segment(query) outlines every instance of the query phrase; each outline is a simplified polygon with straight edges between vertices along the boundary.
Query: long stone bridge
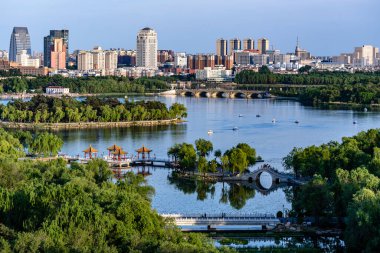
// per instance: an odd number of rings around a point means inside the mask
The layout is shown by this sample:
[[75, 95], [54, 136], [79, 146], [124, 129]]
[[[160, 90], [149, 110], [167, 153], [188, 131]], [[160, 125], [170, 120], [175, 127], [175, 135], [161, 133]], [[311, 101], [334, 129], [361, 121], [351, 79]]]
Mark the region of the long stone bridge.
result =
[[206, 226], [210, 229], [214, 226], [261, 226], [264, 228], [269, 227], [273, 227], [281, 222], [280, 220], [272, 214], [227, 214], [224, 213], [220, 214], [160, 214], [162, 217], [172, 219], [177, 226]]
[[252, 98], [268, 98], [273, 97], [266, 91], [244, 90], [234, 90], [214, 89], [185, 89], [181, 90], [176, 90], [176, 94], [178, 95], [192, 97], [203, 97], [224, 98], [247, 98], [245, 99]]

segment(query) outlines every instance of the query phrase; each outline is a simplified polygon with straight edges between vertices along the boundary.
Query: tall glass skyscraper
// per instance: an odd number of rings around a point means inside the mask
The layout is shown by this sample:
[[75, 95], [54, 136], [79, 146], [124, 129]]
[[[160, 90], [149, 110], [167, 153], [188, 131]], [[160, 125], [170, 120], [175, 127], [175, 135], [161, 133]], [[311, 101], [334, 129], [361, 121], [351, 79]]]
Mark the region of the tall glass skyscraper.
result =
[[14, 27], [11, 36], [10, 42], [9, 59], [11, 61], [16, 61], [16, 57], [17, 53], [21, 52], [21, 50], [26, 50], [27, 54], [31, 55], [31, 45], [30, 38], [27, 27]]
[[49, 67], [51, 67], [51, 53], [54, 46], [54, 39], [63, 39], [63, 43], [65, 48], [66, 56], [66, 62], [68, 61], [69, 53], [69, 30], [50, 30], [50, 34], [48, 36], [44, 37], [44, 66]]

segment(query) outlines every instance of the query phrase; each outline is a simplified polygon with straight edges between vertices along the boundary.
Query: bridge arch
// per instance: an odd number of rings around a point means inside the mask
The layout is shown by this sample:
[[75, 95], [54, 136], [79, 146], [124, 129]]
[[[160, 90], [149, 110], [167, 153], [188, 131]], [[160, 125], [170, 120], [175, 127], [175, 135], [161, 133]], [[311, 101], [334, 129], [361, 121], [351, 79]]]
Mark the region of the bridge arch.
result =
[[219, 92], [215, 92], [215, 97], [220, 98], [227, 98], [228, 96], [228, 94], [226, 92], [222, 91], [217, 91]]
[[190, 97], [194, 97], [195, 95], [195, 93], [191, 91], [185, 91], [183, 94], [183, 96]]
[[280, 172], [273, 168], [269, 165], [267, 164], [262, 165], [260, 168], [246, 176], [246, 180], [249, 181], [250, 176], [251, 177], [253, 182], [254, 181], [260, 184], [260, 178], [263, 172], [264, 172], [268, 173], [271, 177], [272, 179], [272, 183], [276, 184], [283, 183], [287, 183], [293, 180], [294, 178], [294, 176], [286, 173]]
[[233, 97], [238, 98], [246, 98], [247, 97], [245, 93], [241, 92], [235, 92], [233, 95]]
[[199, 95], [197, 96], [202, 97], [207, 97], [207, 98], [211, 96], [209, 92], [207, 91], [203, 91], [199, 92]]

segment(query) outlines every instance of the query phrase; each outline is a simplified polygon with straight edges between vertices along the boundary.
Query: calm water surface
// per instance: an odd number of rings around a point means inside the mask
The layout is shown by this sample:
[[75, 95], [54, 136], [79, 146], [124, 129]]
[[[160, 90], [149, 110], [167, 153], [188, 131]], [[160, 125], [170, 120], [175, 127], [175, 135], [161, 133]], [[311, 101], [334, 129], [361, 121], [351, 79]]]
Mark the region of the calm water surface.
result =
[[[173, 126], [137, 127], [131, 128], [82, 130], [72, 130], [59, 132], [65, 143], [61, 152], [72, 155], [80, 154], [90, 144], [106, 155], [106, 147], [116, 144], [121, 146], [131, 154], [135, 154], [134, 150], [143, 145], [152, 149], [157, 158], [167, 158], [167, 149], [175, 143], [186, 142], [192, 143], [199, 138], [204, 138], [213, 142], [214, 148], [224, 151], [241, 142], [247, 143], [255, 148], [257, 152], [266, 162], [283, 171], [281, 160], [295, 147], [303, 147], [311, 145], [318, 145], [334, 140], [338, 141], [344, 136], [351, 136], [363, 130], [380, 127], [380, 113], [365, 112], [356, 112], [348, 110], [323, 110], [302, 106], [297, 101], [281, 100], [208, 99], [204, 98], [164, 97], [134, 97], [135, 100], [157, 100], [170, 104], [176, 102], [183, 103], [188, 109], [187, 123]], [[250, 213], [254, 212], [265, 213], [275, 213], [280, 210], [287, 209], [291, 207], [285, 196], [286, 188], [273, 189], [270, 193], [257, 191], [254, 187], [240, 185], [218, 184], [204, 184], [200, 182], [184, 183], [170, 177], [170, 171], [162, 169], [151, 170], [152, 176], [147, 177], [148, 183], [154, 187], [156, 192], [151, 205], [161, 213]], [[263, 175], [262, 182], [270, 187], [270, 175]], [[213, 130], [214, 135], [208, 135], [207, 130]], [[239, 131], [232, 131], [232, 127], [238, 127]], [[275, 117], [276, 123], [271, 122]], [[294, 124], [297, 119], [300, 123]], [[357, 120], [357, 124], [352, 123]], [[257, 118], [258, 113], [261, 117]]]

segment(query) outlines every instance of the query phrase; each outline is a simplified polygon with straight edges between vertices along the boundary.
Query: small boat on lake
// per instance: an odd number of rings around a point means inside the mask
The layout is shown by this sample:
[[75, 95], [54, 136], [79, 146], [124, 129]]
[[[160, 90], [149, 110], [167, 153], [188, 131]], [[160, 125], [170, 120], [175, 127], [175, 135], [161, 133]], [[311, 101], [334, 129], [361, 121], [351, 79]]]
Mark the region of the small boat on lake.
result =
[[293, 123], [298, 124], [299, 124], [299, 121], [297, 120]]
[[256, 115], [257, 119], [258, 118], [262, 116], [259, 114]]
[[243, 117], [242, 113], [241, 115], [240, 113], [238, 117]]
[[274, 117], [272, 120], [272, 123], [276, 123], [276, 119]]
[[213, 130], [208, 130], [207, 134], [208, 132], [208, 135], [212, 135], [213, 134]]
[[236, 126], [232, 128], [233, 131], [237, 131], [238, 130], [238, 126], [237, 128]]

